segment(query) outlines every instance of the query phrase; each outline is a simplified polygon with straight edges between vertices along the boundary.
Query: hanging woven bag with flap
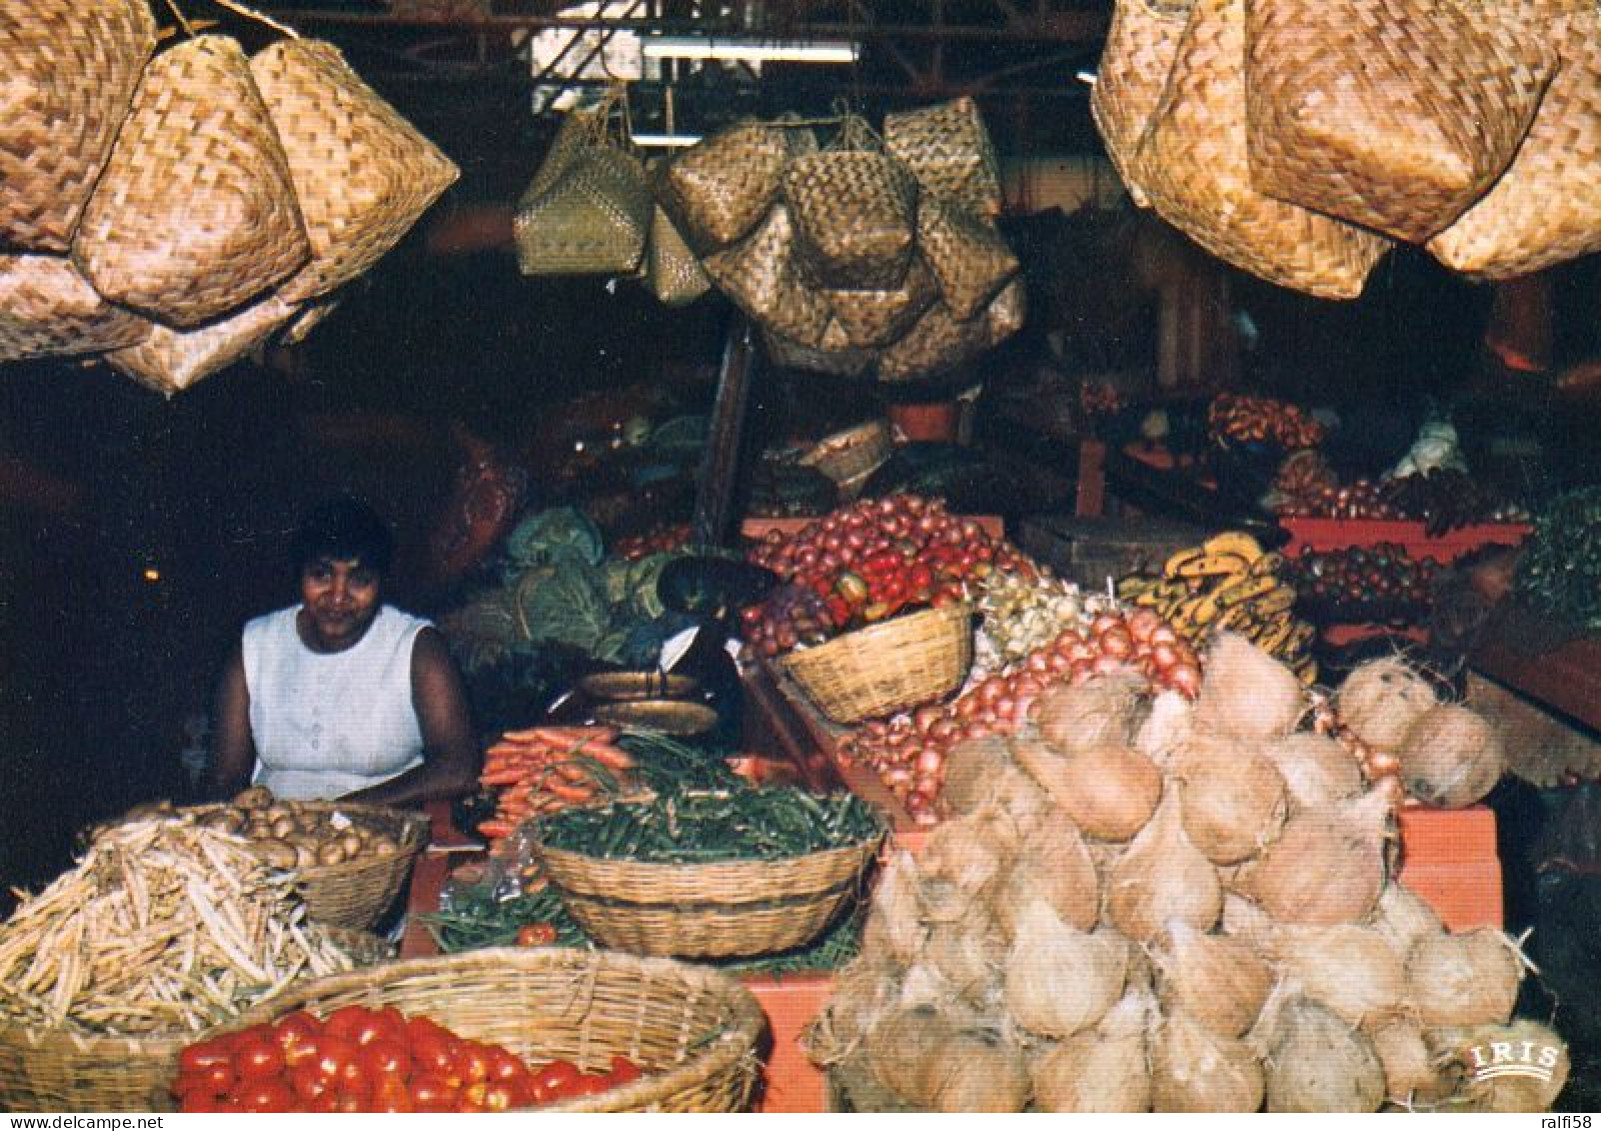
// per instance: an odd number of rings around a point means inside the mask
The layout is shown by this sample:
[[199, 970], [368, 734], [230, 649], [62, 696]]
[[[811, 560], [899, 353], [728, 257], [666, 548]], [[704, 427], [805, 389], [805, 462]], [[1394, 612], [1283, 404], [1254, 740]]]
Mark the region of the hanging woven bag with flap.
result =
[[777, 125], [747, 119], [718, 131], [660, 164], [652, 180], [656, 197], [692, 250], [702, 257], [730, 246], [757, 228], [777, 198], [784, 168], [791, 155], [790, 129]]
[[996, 153], [975, 100], [964, 96], [914, 110], [888, 113], [884, 118], [885, 147], [888, 153], [903, 163], [913, 173], [923, 192], [942, 197], [989, 219], [1001, 214], [1004, 202]]
[[1254, 186], [1264, 193], [1407, 241], [1420, 242], [1444, 229], [1485, 192], [1507, 167], [1527, 131], [1556, 64], [1555, 54], [1498, 0], [1247, 0], [1246, 94], [1250, 167]]
[[131, 103], [140, 74], [156, 43], [156, 27], [147, 0], [31, 0], [0, 5], [0, 106], [0, 246], [23, 250], [64, 253]]
[[310, 248], [284, 151], [241, 46], [232, 38], [207, 33], [178, 43], [155, 56], [145, 70], [131, 110], [81, 219], [71, 250], [74, 261], [101, 295], [179, 328], [192, 327], [232, 311], [286, 278], [308, 260]]

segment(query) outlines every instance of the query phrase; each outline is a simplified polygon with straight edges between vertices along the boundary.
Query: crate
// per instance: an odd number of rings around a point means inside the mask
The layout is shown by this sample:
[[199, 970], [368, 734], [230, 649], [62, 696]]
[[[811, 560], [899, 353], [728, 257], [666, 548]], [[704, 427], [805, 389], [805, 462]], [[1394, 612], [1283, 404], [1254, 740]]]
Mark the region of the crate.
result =
[[1430, 558], [1442, 564], [1489, 545], [1517, 546], [1533, 529], [1527, 524], [1515, 523], [1483, 524], [1459, 528], [1437, 537], [1427, 536], [1423, 522], [1392, 520], [1372, 520], [1293, 517], [1280, 518], [1280, 526], [1291, 536], [1281, 552], [1292, 559], [1304, 550], [1322, 551], [1371, 546], [1381, 542], [1400, 544], [1412, 558]]
[[1108, 578], [1117, 579], [1134, 573], [1157, 572], [1172, 553], [1184, 548], [1199, 545], [1210, 532], [1197, 524], [1146, 517], [1134, 520], [1105, 517], [1071, 516], [1037, 516], [1022, 521], [1018, 541], [1023, 551], [1052, 569], [1059, 576], [1076, 582], [1086, 589], [1104, 590]]

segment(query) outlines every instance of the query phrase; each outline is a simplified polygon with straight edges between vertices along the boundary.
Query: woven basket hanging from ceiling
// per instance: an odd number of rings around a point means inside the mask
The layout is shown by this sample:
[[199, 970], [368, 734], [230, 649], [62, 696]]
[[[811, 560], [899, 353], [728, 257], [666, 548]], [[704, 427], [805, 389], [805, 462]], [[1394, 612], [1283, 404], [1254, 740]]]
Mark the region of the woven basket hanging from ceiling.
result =
[[201, 35], [168, 48], [149, 63], [126, 121], [80, 222], [72, 247], [74, 261], [101, 294], [177, 327], [192, 327], [233, 310], [278, 283], [306, 262], [310, 249], [285, 154], [239, 43], [221, 35]]
[[293, 319], [298, 308], [271, 294], [227, 317], [195, 329], [180, 330], [156, 322], [147, 337], [136, 345], [107, 352], [103, 358], [117, 371], [169, 398], [245, 357]]
[[658, 204], [653, 215], [645, 268], [645, 284], [658, 300], [670, 307], [685, 306], [711, 290], [712, 284], [699, 259], [691, 250], [663, 208]]
[[1165, 90], [1138, 149], [1134, 178], [1145, 187], [1155, 211], [1219, 258], [1269, 281], [1321, 297], [1352, 298], [1360, 294], [1368, 274], [1390, 245], [1383, 237], [1263, 194], [1252, 187], [1248, 162], [1244, 80], [1245, 20], [1244, 0], [1195, 0]]
[[8, 77], [0, 85], [0, 247], [60, 253], [67, 251], [81, 214], [130, 106], [143, 68], [155, 46], [156, 26], [147, 0], [31, 0], [0, 5], [0, 73]]
[[0, 256], [0, 362], [52, 355], [81, 354], [134, 345], [150, 332], [150, 322], [132, 312], [109, 303], [87, 283], [66, 257], [44, 255]]
[[1253, 184], [1260, 192], [1408, 241], [1421, 242], [1444, 229], [1485, 192], [1507, 167], [1527, 131], [1555, 66], [1555, 54], [1503, 4], [1420, 3], [1415, 0], [1247, 0], [1245, 79], [1250, 167]]
[[822, 290], [822, 295], [852, 345], [871, 348], [886, 346], [904, 334], [939, 297], [939, 289], [933, 273], [920, 255], [915, 254], [899, 286], [882, 290]]
[[1523, 276], [1601, 250], [1601, 14], [1588, 2], [1561, 16], [1565, 29], [1555, 37], [1561, 57], [1560, 69], [1547, 90], [1533, 123], [1510, 166], [1491, 189], [1448, 228], [1428, 242], [1428, 248], [1444, 265], [1479, 279], [1498, 280]]
[[934, 376], [953, 369], [977, 356], [991, 345], [990, 328], [984, 313], [966, 320], [956, 319], [943, 302], [939, 302], [930, 307], [912, 328], [880, 353], [877, 369], [879, 380], [885, 382], [903, 382]]
[[657, 197], [690, 247], [703, 256], [726, 248], [755, 230], [777, 199], [784, 167], [791, 157], [790, 129], [758, 121], [742, 121], [716, 132], [675, 155], [657, 169], [652, 183]]
[[703, 260], [708, 274], [738, 307], [762, 327], [798, 345], [812, 347], [821, 346], [832, 315], [826, 299], [805, 281], [795, 261], [795, 235], [788, 208], [778, 203], [770, 209], [763, 224], [743, 242]]
[[268, 46], [252, 58], [251, 70], [283, 144], [311, 247], [311, 260], [280, 286], [279, 295], [289, 303], [321, 296], [364, 273], [388, 252], [459, 175], [457, 167], [352, 70], [334, 45], [314, 40], [287, 39]]
[[1020, 269], [1019, 261], [1004, 238], [994, 225], [971, 212], [937, 197], [927, 196], [920, 201], [918, 213], [918, 248], [938, 281], [940, 293], [953, 315], [959, 319], [969, 318], [985, 306]]
[[837, 319], [830, 318], [819, 344], [814, 346], [804, 345], [764, 328], [762, 338], [767, 358], [775, 367], [809, 371], [844, 377], [857, 377], [866, 372], [875, 360], [875, 351], [851, 345]]
[[917, 109], [884, 115], [885, 149], [911, 171], [924, 192], [947, 199], [983, 217], [997, 217], [1003, 209], [1004, 199], [996, 154], [977, 105], [973, 98], [965, 96]]
[[1149, 200], [1134, 171], [1136, 153], [1142, 135], [1159, 102], [1179, 47], [1189, 11], [1188, 0], [1164, 4], [1151, 0], [1116, 0], [1090, 99], [1091, 112], [1110, 159], [1136, 205], [1149, 208]]
[[548, 188], [536, 196], [523, 198], [513, 222], [521, 272], [530, 275], [596, 274], [628, 276], [641, 269], [655, 207], [642, 161], [626, 145], [625, 140], [607, 137], [576, 146]]

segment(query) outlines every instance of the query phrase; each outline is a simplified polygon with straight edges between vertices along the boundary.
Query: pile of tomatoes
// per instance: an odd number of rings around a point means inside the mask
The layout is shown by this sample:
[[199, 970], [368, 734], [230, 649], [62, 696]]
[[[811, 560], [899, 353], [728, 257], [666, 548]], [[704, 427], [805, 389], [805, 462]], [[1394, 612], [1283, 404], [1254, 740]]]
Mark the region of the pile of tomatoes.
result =
[[337, 1008], [323, 1021], [307, 1011], [295, 1011], [274, 1022], [203, 1040], [185, 1047], [178, 1056], [179, 1074], [171, 1089], [185, 1112], [490, 1112], [523, 1108], [605, 1091], [639, 1078], [642, 1071], [625, 1057], [614, 1057], [607, 1072], [586, 1072], [565, 1059], [531, 1067], [503, 1046], [461, 1038], [425, 1016], [406, 1017], [393, 1007], [373, 1008], [353, 1005]]
[[[1032, 574], [1034, 564], [1010, 543], [990, 537], [979, 521], [950, 514], [942, 500], [901, 494], [859, 501], [810, 524], [790, 537], [773, 531], [750, 551], [749, 560], [773, 571], [791, 585], [775, 591], [768, 600], [743, 610], [743, 637], [761, 654], [774, 657], [796, 646], [888, 618], [900, 612], [959, 601], [968, 596], [968, 583], [998, 568]], [[817, 597], [815, 609], [793, 600], [796, 587]]]

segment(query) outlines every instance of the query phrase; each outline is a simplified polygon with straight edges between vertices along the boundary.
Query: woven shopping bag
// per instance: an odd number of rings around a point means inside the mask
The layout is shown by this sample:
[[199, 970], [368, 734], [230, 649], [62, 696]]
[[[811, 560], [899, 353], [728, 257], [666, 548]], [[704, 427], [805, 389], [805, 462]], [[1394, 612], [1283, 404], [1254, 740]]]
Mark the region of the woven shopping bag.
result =
[[150, 322], [132, 312], [109, 303], [81, 276], [66, 257], [45, 255], [0, 255], [0, 362], [43, 356], [80, 354], [133, 345], [150, 332]]
[[777, 124], [748, 120], [733, 124], [680, 151], [657, 169], [652, 184], [657, 198], [691, 249], [702, 257], [729, 246], [756, 229], [778, 197], [783, 171], [791, 156], [790, 129]]
[[1601, 18], [1595, 5], [1587, 3], [1580, 10], [1564, 15], [1565, 31], [1556, 37], [1561, 60], [1559, 71], [1547, 89], [1533, 123], [1510, 166], [1491, 190], [1426, 246], [1444, 265], [1479, 279], [1496, 280], [1519, 277], [1601, 249]]
[[794, 220], [797, 255], [808, 274], [818, 286], [840, 290], [882, 290], [897, 287], [903, 279], [916, 244], [917, 180], [903, 163], [881, 150], [863, 121], [848, 117], [832, 144], [816, 153], [796, 157], [787, 164], [782, 180], [782, 196]]
[[574, 137], [548, 159], [561, 162], [542, 191], [525, 193], [516, 211], [513, 224], [520, 271], [526, 275], [597, 274], [623, 276], [635, 274], [643, 263], [655, 206], [643, 162], [632, 150], [624, 123], [615, 114], [616, 102], [608, 102], [604, 114], [576, 123]]
[[337, 48], [326, 42], [291, 37], [272, 44], [252, 57], [250, 68], [283, 145], [311, 248], [311, 260], [280, 285], [279, 296], [290, 303], [321, 296], [364, 273], [399, 241], [415, 222], [459, 176], [458, 168], [350, 68]]
[[608, 129], [607, 120], [615, 107], [615, 96], [609, 95], [597, 104], [577, 107], [565, 114], [532, 179], [519, 198], [514, 214], [514, 242], [519, 260], [519, 270], [525, 274], [533, 274], [532, 263], [525, 260], [523, 235], [525, 211], [551, 188], [566, 170], [575, 155], [588, 145], [604, 142]]
[[885, 147], [889, 154], [903, 163], [913, 174], [924, 192], [948, 199], [984, 217], [997, 217], [1005, 206], [996, 153], [975, 100], [964, 96], [915, 110], [887, 113], [884, 118]]
[[788, 209], [782, 204], [774, 204], [762, 225], [741, 243], [706, 258], [703, 262], [708, 275], [726, 295], [762, 329], [768, 330], [802, 346], [819, 347], [830, 324], [831, 312], [825, 297], [805, 280], [795, 261], [795, 236]]
[[183, 41], [156, 55], [146, 68], [132, 108], [81, 219], [72, 247], [73, 259], [96, 289], [109, 298], [178, 327], [192, 327], [231, 311], [278, 283], [307, 261], [310, 251], [286, 157], [241, 47], [233, 38], [208, 33]]
[[1136, 206], [1149, 208], [1149, 200], [1135, 173], [1135, 158], [1140, 140], [1158, 104], [1177, 53], [1189, 12], [1189, 0], [1115, 0], [1111, 22], [1097, 69], [1090, 100], [1091, 113], [1109, 157]]
[[927, 195], [920, 201], [918, 213], [918, 247], [937, 280], [946, 305], [959, 320], [969, 318], [993, 298], [1020, 269], [1019, 260], [994, 224], [951, 201]]
[[1384, 238], [1313, 211], [1266, 196], [1252, 187], [1248, 162], [1244, 80], [1245, 0], [1195, 0], [1164, 93], [1137, 150], [1135, 173], [1157, 213], [1220, 259], [1272, 282], [1324, 298], [1352, 298], [1359, 295], [1371, 270], [1391, 244]]
[[272, 294], [223, 319], [195, 329], [182, 330], [155, 323], [146, 338], [138, 344], [106, 353], [103, 358], [117, 371], [169, 398], [250, 354], [295, 317], [297, 308]]
[[1253, 184], [1259, 191], [1411, 242], [1422, 242], [1450, 225], [1507, 167], [1529, 127], [1555, 65], [1555, 54], [1499, 0], [1475, 4], [1470, 0], [1247, 0], [1246, 84], [1249, 158]]
[[882, 290], [825, 290], [821, 292], [839, 325], [852, 345], [865, 348], [885, 347], [906, 332], [939, 297], [939, 288], [934, 274], [921, 256], [914, 255], [901, 283], [895, 287]]
[[67, 251], [83, 208], [129, 110], [140, 74], [156, 43], [156, 27], [147, 0], [34, 0], [0, 5], [0, 109], [0, 246], [19, 250], [62, 253]]
[[687, 305], [712, 289], [712, 284], [699, 259], [689, 247], [663, 208], [659, 204], [654, 211], [644, 271], [646, 286], [659, 301], [672, 308]]

